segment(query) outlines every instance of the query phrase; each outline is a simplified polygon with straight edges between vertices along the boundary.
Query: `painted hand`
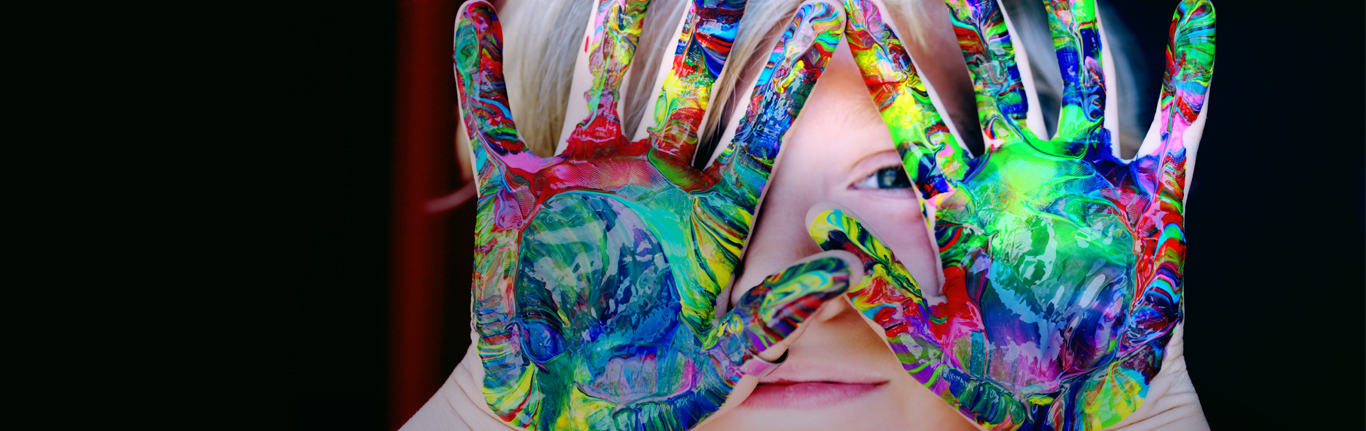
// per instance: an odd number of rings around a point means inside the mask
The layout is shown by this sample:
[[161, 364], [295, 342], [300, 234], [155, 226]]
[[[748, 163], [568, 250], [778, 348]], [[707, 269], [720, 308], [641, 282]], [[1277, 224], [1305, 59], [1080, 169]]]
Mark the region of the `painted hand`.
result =
[[1212, 74], [1215, 14], [1208, 0], [1182, 0], [1171, 26], [1167, 67], [1156, 119], [1135, 160], [1119, 160], [1107, 118], [1101, 37], [1092, 1], [1046, 1], [1065, 90], [1056, 138], [1039, 138], [1042, 121], [1034, 121], [1005, 20], [994, 0], [949, 0], [949, 9], [975, 86], [979, 117], [986, 142], [985, 154], [972, 159], [939, 115], [906, 52], [875, 3], [865, 0], [847, 0], [848, 37], [869, 89], [924, 200], [926, 216], [939, 247], [944, 280], [942, 295], [935, 294], [935, 279], [926, 293], [874, 234], [841, 208], [818, 213], [811, 225], [812, 236], [827, 250], [848, 250], [863, 259], [869, 277], [850, 291], [855, 306], [883, 329], [892, 348], [908, 372], [965, 415], [989, 429], [1098, 429], [1116, 423], [1139, 408], [1162, 363], [1167, 344], [1182, 317], [1183, 212], [1187, 170], [1204, 123], [1201, 113]]
[[717, 296], [730, 284], [781, 143], [844, 31], [842, 10], [816, 1], [803, 6], [779, 39], [753, 89], [732, 143], [705, 169], [692, 166], [712, 84], [725, 64], [744, 2], [699, 0], [686, 12], [677, 47], [662, 64], [673, 66], [660, 80], [660, 91], [642, 136], [632, 140], [622, 128], [621, 90], [648, 5], [644, 0], [600, 0], [590, 22], [573, 95], [584, 94], [588, 113], [562, 141], [555, 156], [537, 157], [519, 137], [510, 114], [502, 69], [501, 28], [491, 5], [477, 0], [463, 7], [455, 29], [454, 60], [463, 120], [469, 132], [478, 184], [473, 314], [484, 384], [483, 395], [490, 409], [507, 424], [528, 429], [687, 429], [716, 412], [745, 373], [757, 374], [766, 363], [755, 356], [780, 342], [828, 299], [840, 297], [850, 283], [851, 262], [827, 255], [805, 261], [767, 279], [722, 316], [716, 316]]

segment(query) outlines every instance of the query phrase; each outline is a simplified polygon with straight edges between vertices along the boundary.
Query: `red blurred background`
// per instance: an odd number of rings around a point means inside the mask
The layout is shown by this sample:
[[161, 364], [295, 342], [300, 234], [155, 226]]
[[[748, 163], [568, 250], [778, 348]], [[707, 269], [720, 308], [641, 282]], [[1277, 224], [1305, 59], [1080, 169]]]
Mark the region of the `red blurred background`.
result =
[[465, 188], [454, 154], [457, 118], [451, 59], [452, 26], [460, 1], [415, 0], [394, 2], [347, 2], [296, 6], [292, 11], [292, 59], [305, 67], [294, 70], [292, 90], [307, 109], [295, 113], [311, 142], [316, 142], [313, 162], [322, 168], [310, 178], [311, 237], [309, 281], [296, 288], [292, 346], [292, 426], [297, 429], [397, 429], [441, 386], [469, 345], [469, 288], [472, 259], [473, 209], [472, 188]]
[[389, 336], [388, 426], [396, 429], [432, 395], [460, 359], [469, 343], [468, 317], [472, 260], [473, 216], [473, 185], [461, 176], [453, 145], [459, 125], [456, 93], [451, 66], [452, 27], [460, 1], [408, 1], [399, 3], [395, 87], [394, 161]]
[[435, 392], [464, 354], [469, 344], [468, 316], [471, 278], [474, 201], [473, 185], [461, 176], [453, 145], [459, 127], [456, 91], [451, 68], [452, 27], [460, 2], [442, 1], [407, 1], [398, 3], [396, 56], [391, 251], [388, 342], [387, 425], [396, 429]]

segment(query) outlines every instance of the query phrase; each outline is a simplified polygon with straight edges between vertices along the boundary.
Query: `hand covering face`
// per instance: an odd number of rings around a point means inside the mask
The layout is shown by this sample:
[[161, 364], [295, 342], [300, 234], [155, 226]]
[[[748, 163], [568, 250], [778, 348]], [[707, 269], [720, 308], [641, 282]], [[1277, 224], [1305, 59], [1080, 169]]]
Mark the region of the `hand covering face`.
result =
[[1184, 205], [1188, 160], [1192, 160], [1203, 122], [1201, 114], [1212, 74], [1215, 14], [1208, 0], [1182, 0], [1171, 25], [1165, 77], [1153, 126], [1135, 160], [1120, 160], [1106, 114], [1107, 98], [1100, 29], [1092, 0], [1047, 0], [1050, 27], [1065, 85], [1057, 136], [1047, 140], [1029, 127], [1029, 98], [1018, 68], [1007, 24], [995, 0], [949, 0], [949, 10], [974, 86], [986, 153], [972, 158], [944, 121], [881, 7], [870, 0], [846, 0], [847, 36], [869, 90], [924, 201], [928, 227], [937, 239], [944, 280], [941, 296], [927, 297], [921, 287], [939, 280], [914, 280], [887, 247], [846, 209], [832, 208], [814, 215], [810, 234], [826, 250], [847, 250], [861, 257], [869, 277], [850, 291], [855, 306], [884, 329], [886, 338], [907, 372], [974, 421], [990, 429], [1099, 429], [1116, 423], [1139, 408], [1162, 363], [1167, 343], [1183, 315]]
[[756, 356], [788, 336], [826, 301], [844, 293], [850, 281], [850, 261], [828, 255], [806, 260], [765, 280], [722, 316], [716, 313], [718, 295], [731, 284], [780, 146], [845, 28], [841, 8], [820, 2], [806, 3], [789, 21], [748, 96], [734, 139], [709, 166], [699, 169], [692, 165], [712, 85], [726, 63], [745, 2], [697, 0], [686, 13], [676, 48], [663, 62], [668, 68], [652, 110], [646, 138], [635, 140], [622, 127], [622, 84], [633, 57], [649, 2], [637, 0], [601, 0], [596, 6], [578, 66], [574, 97], [585, 96], [588, 113], [575, 124], [554, 156], [537, 157], [519, 137], [510, 112], [502, 70], [501, 30], [493, 7], [479, 0], [463, 7], [456, 25], [454, 57], [463, 120], [469, 133], [478, 185], [473, 315], [487, 404], [506, 424], [529, 429], [688, 429], [719, 409], [744, 374], [760, 374], [773, 365]]

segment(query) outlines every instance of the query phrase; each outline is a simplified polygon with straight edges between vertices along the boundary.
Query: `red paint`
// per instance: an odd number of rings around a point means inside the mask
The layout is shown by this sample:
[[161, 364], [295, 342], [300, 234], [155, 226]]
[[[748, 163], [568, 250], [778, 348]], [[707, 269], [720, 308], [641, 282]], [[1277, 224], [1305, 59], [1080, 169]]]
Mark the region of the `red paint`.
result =
[[930, 328], [934, 335], [941, 345], [951, 345], [951, 341], [961, 337], [966, 333], [983, 331], [984, 327], [980, 312], [972, 299], [966, 291], [965, 274], [962, 268], [957, 266], [945, 267], [943, 272], [946, 280], [943, 291], [947, 301], [934, 307], [931, 311], [936, 317], [945, 318], [944, 323], [938, 324], [931, 321]]

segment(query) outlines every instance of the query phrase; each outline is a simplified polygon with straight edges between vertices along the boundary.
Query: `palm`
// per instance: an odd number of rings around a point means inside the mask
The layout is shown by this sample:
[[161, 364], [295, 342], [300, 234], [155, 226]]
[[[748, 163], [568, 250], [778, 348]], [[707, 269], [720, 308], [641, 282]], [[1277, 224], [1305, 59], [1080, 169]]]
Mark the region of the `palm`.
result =
[[931, 304], [895, 258], [855, 221], [835, 210], [814, 226], [813, 235], [827, 247], [861, 250], [870, 269], [885, 275], [856, 291], [855, 304], [886, 330], [889, 341], [908, 371], [975, 421], [991, 428], [1096, 429], [1113, 424], [1138, 408], [1161, 364], [1168, 339], [1181, 317], [1181, 271], [1184, 254], [1183, 209], [1186, 151], [1182, 136], [1199, 112], [1209, 80], [1213, 46], [1213, 11], [1206, 1], [1184, 1], [1173, 26], [1167, 78], [1152, 152], [1129, 162], [1118, 159], [1111, 150], [1112, 138], [1103, 126], [1105, 92], [1093, 6], [1087, 1], [1051, 3], [1053, 36], [1066, 82], [1058, 137], [1043, 140], [1023, 125], [1028, 108], [1007, 30], [994, 0], [948, 2], [977, 89], [979, 113], [989, 147], [984, 155], [970, 160], [928, 101], [929, 97], [888, 29], [875, 19], [875, 5], [850, 3], [852, 20], [849, 36], [874, 98], [878, 100], [906, 165], [932, 210], [944, 277], [944, 301]]
[[596, 12], [587, 65], [594, 79], [587, 93], [589, 111], [553, 157], [537, 157], [518, 137], [508, 111], [501, 69], [501, 32], [491, 6], [479, 2], [467, 7], [457, 25], [455, 57], [465, 123], [469, 127], [479, 185], [474, 305], [486, 400], [495, 413], [512, 425], [535, 429], [688, 428], [720, 407], [753, 356], [790, 333], [825, 300], [841, 294], [848, 274], [837, 258], [809, 262], [769, 278], [718, 322], [714, 313], [717, 295], [729, 285], [779, 146], [843, 29], [837, 11], [816, 5], [801, 9], [760, 78], [734, 142], [706, 170], [691, 167], [710, 86], [724, 62], [743, 4], [699, 1], [688, 12], [678, 54], [658, 100], [656, 123], [647, 138], [631, 141], [621, 129], [619, 91], [639, 35], [646, 3], [604, 0]]

